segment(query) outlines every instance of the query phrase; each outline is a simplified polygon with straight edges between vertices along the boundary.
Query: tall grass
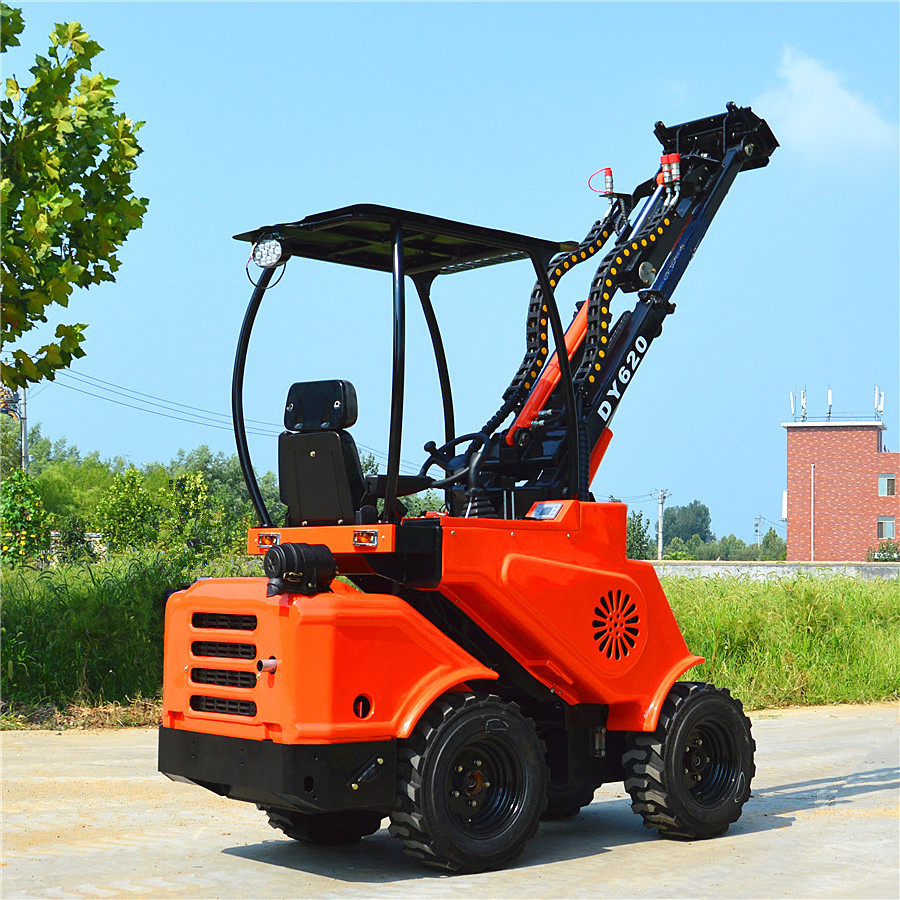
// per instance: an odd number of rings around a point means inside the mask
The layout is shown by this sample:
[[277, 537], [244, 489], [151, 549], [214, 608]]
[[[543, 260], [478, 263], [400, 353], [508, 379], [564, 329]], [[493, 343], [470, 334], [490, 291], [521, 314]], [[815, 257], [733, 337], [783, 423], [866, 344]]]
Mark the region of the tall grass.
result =
[[[900, 586], [897, 581], [799, 577], [790, 580], [752, 581], [739, 578], [665, 578], [663, 584], [690, 649], [708, 661], [685, 676], [692, 680], [705, 680], [728, 687], [750, 707], [886, 700], [900, 698]], [[164, 592], [191, 582], [200, 575], [261, 574], [260, 559], [241, 557], [199, 562], [192, 554], [142, 552], [91, 565], [64, 566], [40, 572], [27, 569], [5, 571], [2, 584], [0, 667], [3, 699], [20, 703], [97, 704], [155, 697], [161, 688]]]
[[[0, 675], [4, 700], [26, 703], [51, 702], [57, 704], [115, 702], [156, 695], [161, 687], [164, 597], [167, 591], [192, 582], [201, 572], [193, 555], [147, 551], [124, 555], [103, 563], [65, 566], [41, 571], [25, 568], [4, 571], [0, 604], [2, 640], [0, 647]], [[239, 561], [226, 560], [203, 564], [203, 575], [234, 575], [246, 567]], [[261, 574], [258, 561], [253, 574]]]
[[865, 580], [848, 577], [817, 578], [798, 576], [790, 580], [753, 581], [737, 578], [665, 578], [662, 583], [691, 651], [706, 658], [705, 663], [686, 674], [686, 679], [708, 681], [727, 687], [750, 708], [888, 700], [900, 697], [900, 586], [896, 580]]

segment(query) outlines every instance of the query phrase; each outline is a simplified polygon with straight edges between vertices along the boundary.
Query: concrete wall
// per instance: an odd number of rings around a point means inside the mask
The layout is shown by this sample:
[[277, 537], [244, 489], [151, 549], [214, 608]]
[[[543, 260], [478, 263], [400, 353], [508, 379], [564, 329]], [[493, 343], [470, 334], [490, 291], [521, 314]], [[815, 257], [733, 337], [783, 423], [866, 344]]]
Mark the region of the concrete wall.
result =
[[838, 575], [845, 575], [867, 579], [883, 578], [888, 579], [900, 579], [900, 563], [871, 563], [843, 562], [829, 563], [750, 561], [746, 562], [706, 561], [685, 561], [652, 562], [659, 576], [706, 577], [742, 577], [752, 580], [765, 580], [771, 578], [792, 578], [799, 574], [811, 577], [830, 577]]

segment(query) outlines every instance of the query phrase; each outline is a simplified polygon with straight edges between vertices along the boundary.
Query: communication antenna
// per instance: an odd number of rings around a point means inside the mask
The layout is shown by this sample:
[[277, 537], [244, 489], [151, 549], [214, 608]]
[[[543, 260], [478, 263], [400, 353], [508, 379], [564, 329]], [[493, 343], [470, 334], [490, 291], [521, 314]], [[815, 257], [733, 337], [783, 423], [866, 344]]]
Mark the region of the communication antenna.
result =
[[795, 422], [796, 420], [795, 396], [793, 390], [790, 393], [790, 401], [792, 419], [793, 418]]
[[832, 390], [829, 388], [827, 392], [827, 413], [826, 420], [830, 422], [832, 411], [832, 401], [833, 399], [832, 394]]
[[806, 388], [800, 390], [801, 421], [806, 421], [807, 417]]
[[882, 391], [876, 407], [876, 412], [879, 417], [883, 416], [884, 406], [884, 392]]

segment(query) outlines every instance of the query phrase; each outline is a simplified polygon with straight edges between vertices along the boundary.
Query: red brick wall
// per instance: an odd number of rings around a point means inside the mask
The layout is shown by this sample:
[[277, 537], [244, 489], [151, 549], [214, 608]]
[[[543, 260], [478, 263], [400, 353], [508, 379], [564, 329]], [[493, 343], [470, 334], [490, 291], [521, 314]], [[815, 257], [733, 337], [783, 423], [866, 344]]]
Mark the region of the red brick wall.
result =
[[879, 516], [894, 516], [896, 528], [900, 528], [900, 496], [878, 497], [878, 474], [893, 473], [900, 478], [900, 453], [880, 453], [881, 429], [879, 425], [845, 425], [829, 424], [787, 425], [787, 468], [788, 514], [787, 561], [807, 561], [811, 559], [811, 466], [815, 464], [815, 561], [861, 561], [866, 559], [866, 550], [877, 543], [877, 520]]

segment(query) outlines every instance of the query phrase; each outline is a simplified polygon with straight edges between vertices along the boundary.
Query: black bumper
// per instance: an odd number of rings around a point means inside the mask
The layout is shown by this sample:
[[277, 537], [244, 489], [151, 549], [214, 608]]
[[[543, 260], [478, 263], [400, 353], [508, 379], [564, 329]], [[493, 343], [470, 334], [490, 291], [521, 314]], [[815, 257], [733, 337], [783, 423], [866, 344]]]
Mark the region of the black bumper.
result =
[[370, 809], [388, 812], [394, 805], [396, 770], [396, 741], [314, 745], [294, 745], [234, 738], [159, 727], [158, 770], [174, 780], [191, 782], [221, 795], [266, 806], [309, 812], [321, 812], [351, 809]]

